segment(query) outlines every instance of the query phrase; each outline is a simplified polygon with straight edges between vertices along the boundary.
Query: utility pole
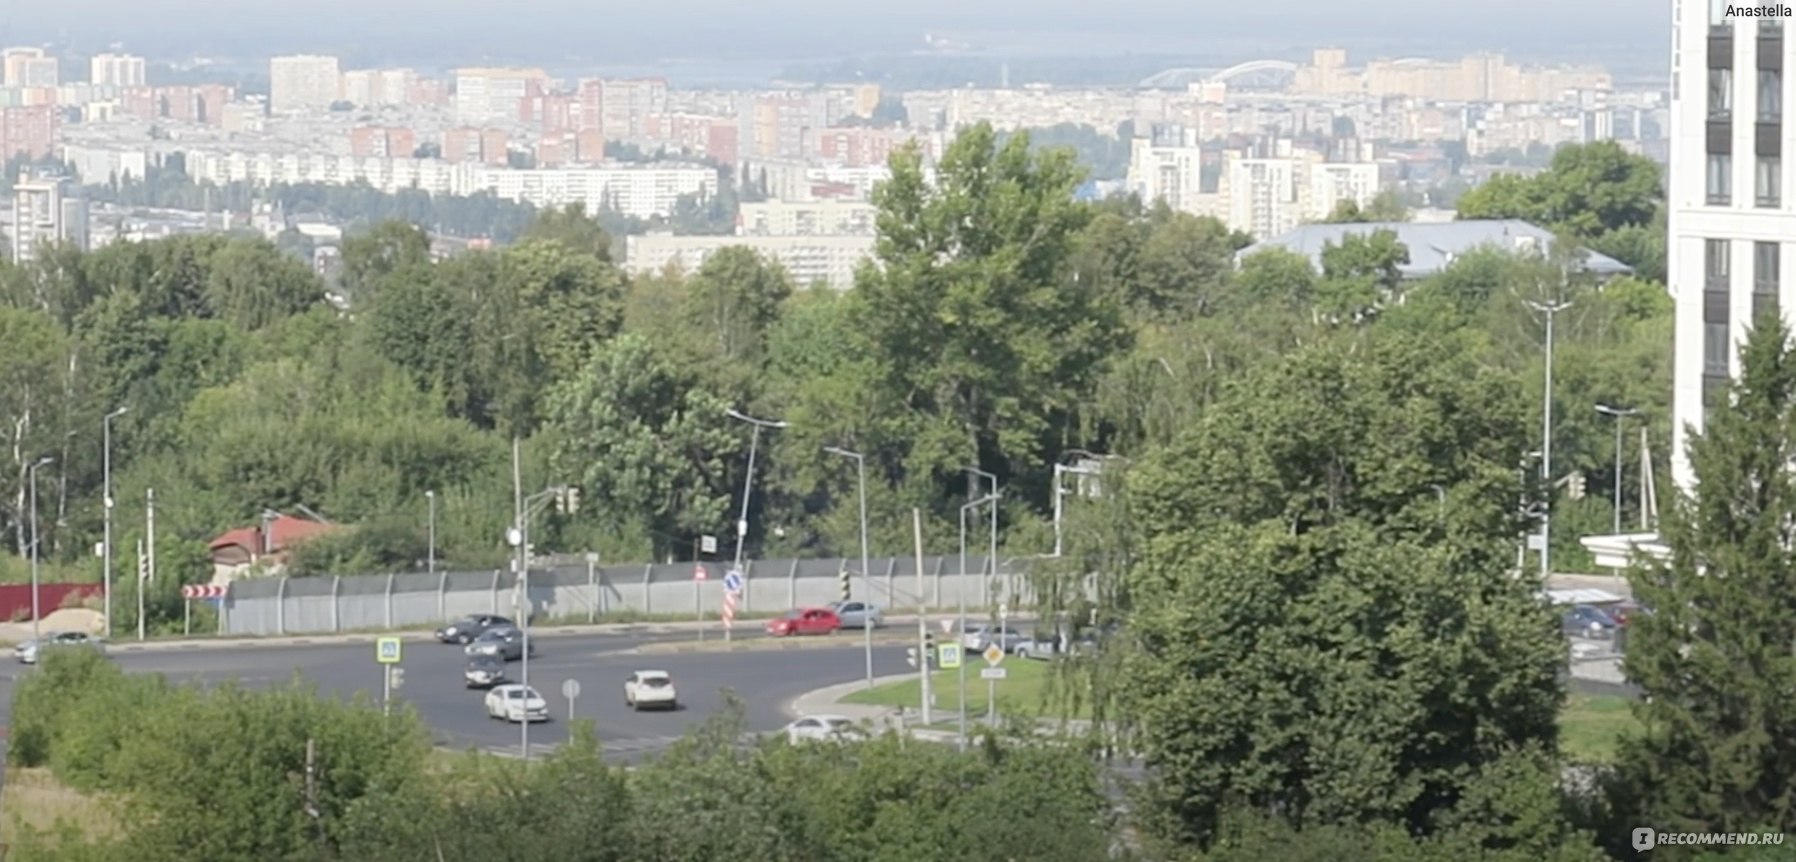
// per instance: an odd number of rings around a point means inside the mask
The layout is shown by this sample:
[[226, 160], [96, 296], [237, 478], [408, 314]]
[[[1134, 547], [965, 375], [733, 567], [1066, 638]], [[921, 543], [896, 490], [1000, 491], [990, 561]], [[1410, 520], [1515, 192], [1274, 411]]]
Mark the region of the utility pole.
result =
[[436, 570], [436, 495], [434, 490], [427, 490], [425, 494], [427, 499], [428, 515], [428, 532], [427, 573], [434, 574]]
[[111, 421], [127, 413], [130, 407], [121, 407], [105, 415], [103, 419], [103, 508], [104, 522], [103, 545], [103, 599], [106, 637], [110, 639], [113, 635], [113, 611], [112, 606], [114, 550], [113, 545], [113, 511], [115, 507], [111, 479]]
[[30, 538], [31, 550], [30, 556], [31, 596], [33, 623], [33, 639], [41, 650], [41, 639], [40, 622], [41, 618], [39, 561], [41, 554], [40, 548], [39, 521], [37, 506], [37, 472], [41, 467], [54, 463], [53, 456], [42, 456], [30, 465], [27, 470], [29, 489]]
[[1525, 304], [1531, 309], [1545, 315], [1545, 357], [1543, 407], [1543, 442], [1541, 452], [1541, 474], [1548, 498], [1543, 509], [1541, 524], [1541, 574], [1543, 581], [1551, 576], [1550, 549], [1553, 479], [1551, 463], [1552, 447], [1554, 328], [1556, 314], [1573, 307], [1570, 301], [1543, 302], [1525, 299]]
[[155, 559], [155, 502], [153, 489], [146, 489], [146, 577], [140, 580], [138, 590], [138, 640], [145, 640], [147, 635], [147, 611], [146, 594], [149, 583], [153, 582], [156, 570]]
[[[737, 539], [733, 570], [741, 574], [748, 529], [748, 515], [760, 432], [762, 428], [782, 429], [789, 425], [785, 421], [759, 419], [731, 408], [725, 410], [726, 416], [749, 424], [753, 427], [750, 450], [739, 517], [737, 524]], [[732, 628], [725, 627], [725, 642], [732, 640]]]
[[[990, 537], [988, 555], [989, 572], [985, 572], [982, 588], [983, 604], [989, 607], [992, 601], [993, 584], [997, 577], [997, 547], [998, 507], [994, 502], [990, 511]], [[999, 496], [999, 481], [996, 475], [974, 466], [968, 468], [969, 473], [987, 480], [991, 483], [990, 497], [995, 498]]]
[[316, 837], [322, 854], [325, 837], [322, 818], [323, 813], [318, 803], [318, 774], [316, 740], [310, 737], [306, 740], [303, 782], [304, 814], [311, 819], [316, 830]]
[[832, 446], [825, 446], [825, 452], [855, 459], [857, 465], [859, 493], [860, 541], [862, 565], [862, 580], [865, 587], [862, 602], [869, 612], [864, 618], [867, 624], [863, 626], [866, 682], [870, 690], [874, 686], [872, 629], [870, 614], [871, 582], [869, 540], [867, 513], [865, 457], [863, 453]]
[[[990, 503], [995, 509], [999, 496], [994, 493], [960, 506], [960, 585], [957, 590], [958, 602], [959, 631], [964, 653], [964, 637], [967, 630], [965, 577], [967, 556], [967, 532], [968, 512]], [[959, 701], [958, 711], [960, 746], [964, 751], [968, 734], [967, 687], [966, 671], [968, 660], [964, 655], [957, 671], [958, 679]]]
[[927, 650], [928, 636], [926, 585], [924, 571], [924, 559], [920, 509], [913, 507], [913, 528], [916, 574], [918, 593], [918, 665], [921, 676], [921, 708], [923, 725], [927, 726], [932, 723], [932, 687], [930, 662]]

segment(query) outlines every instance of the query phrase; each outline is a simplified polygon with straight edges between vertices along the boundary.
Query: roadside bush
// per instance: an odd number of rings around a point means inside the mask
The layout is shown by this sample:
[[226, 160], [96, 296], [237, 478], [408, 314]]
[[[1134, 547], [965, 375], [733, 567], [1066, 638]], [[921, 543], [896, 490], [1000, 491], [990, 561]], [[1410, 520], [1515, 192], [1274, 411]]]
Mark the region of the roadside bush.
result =
[[58, 737], [74, 723], [66, 718], [81, 714], [74, 708], [89, 692], [121, 685], [125, 676], [121, 670], [100, 654], [87, 650], [47, 650], [40, 656], [37, 672], [26, 675], [15, 688], [9, 744], [9, 758], [12, 765], [27, 767], [43, 766], [49, 762]]
[[171, 697], [192, 696], [191, 692], [176, 691], [162, 677], [118, 674], [118, 678], [99, 681], [69, 695], [67, 714], [80, 719], [66, 722], [58, 729], [48, 762], [58, 779], [73, 788], [87, 793], [123, 790], [122, 777], [118, 773], [118, 758], [123, 751], [143, 740], [143, 729], [156, 711], [168, 709]]

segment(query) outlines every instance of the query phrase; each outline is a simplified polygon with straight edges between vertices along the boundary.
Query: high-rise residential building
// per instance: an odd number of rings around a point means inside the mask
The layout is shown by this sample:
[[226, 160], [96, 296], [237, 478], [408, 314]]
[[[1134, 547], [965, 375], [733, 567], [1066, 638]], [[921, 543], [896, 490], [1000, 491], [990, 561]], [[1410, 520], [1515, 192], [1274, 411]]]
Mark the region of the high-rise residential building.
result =
[[342, 79], [337, 58], [332, 56], [304, 55], [273, 57], [270, 62], [270, 89], [269, 106], [271, 113], [326, 109], [342, 97]]
[[0, 80], [5, 86], [15, 88], [32, 88], [57, 87], [60, 83], [58, 60], [40, 48], [28, 47], [16, 47], [0, 51], [0, 68], [4, 68]]
[[648, 135], [651, 116], [665, 113], [668, 109], [668, 82], [661, 78], [638, 79], [588, 79], [581, 82], [577, 91], [580, 130], [600, 130], [607, 139], [639, 142]]
[[527, 99], [551, 89], [548, 74], [537, 68], [464, 68], [456, 70], [454, 104], [456, 121], [463, 124], [478, 125], [499, 122], [513, 122], [522, 119]]
[[412, 88], [418, 79], [415, 70], [402, 69], [381, 69], [353, 70], [344, 72], [341, 98], [360, 107], [379, 107], [402, 106], [408, 104]]
[[11, 255], [15, 263], [33, 260], [44, 244], [68, 241], [85, 250], [88, 236], [88, 211], [84, 200], [69, 193], [69, 181], [59, 177], [36, 179], [25, 177], [13, 186], [13, 226]]
[[139, 56], [116, 54], [99, 54], [90, 59], [90, 81], [95, 86], [120, 88], [145, 86], [147, 82], [145, 58]]
[[56, 106], [48, 105], [0, 107], [0, 161], [22, 155], [36, 159], [47, 158], [55, 153], [60, 115]]
[[1796, 247], [1796, 207], [1787, 173], [1782, 170], [1782, 144], [1796, 140], [1783, 113], [1792, 63], [1790, 21], [1727, 16], [1724, 0], [1681, 0], [1675, 24], [1668, 194], [1668, 280], [1675, 304], [1672, 474], [1675, 482], [1688, 490], [1694, 481], [1685, 448], [1690, 432], [1702, 432], [1706, 412], [1739, 371], [1738, 347], [1757, 313], [1785, 307], [1791, 279], [1784, 276], [1783, 258]]
[[1148, 130], [1149, 134], [1132, 138], [1126, 185], [1147, 205], [1162, 200], [1173, 210], [1195, 214], [1212, 214], [1213, 208], [1202, 196], [1202, 151], [1198, 144], [1196, 130], [1174, 125], [1157, 125]]

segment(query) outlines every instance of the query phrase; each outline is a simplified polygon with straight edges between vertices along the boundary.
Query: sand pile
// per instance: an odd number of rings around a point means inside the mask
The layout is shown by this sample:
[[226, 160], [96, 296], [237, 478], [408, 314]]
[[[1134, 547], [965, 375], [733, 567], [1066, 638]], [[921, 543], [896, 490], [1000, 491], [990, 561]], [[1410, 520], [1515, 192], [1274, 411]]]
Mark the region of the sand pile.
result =
[[[82, 608], [65, 608], [48, 613], [36, 627], [44, 633], [68, 631], [83, 631], [92, 634], [103, 633], [105, 626], [105, 616], [98, 611]], [[0, 624], [0, 642], [11, 644], [21, 643], [32, 638], [33, 624], [29, 621]]]

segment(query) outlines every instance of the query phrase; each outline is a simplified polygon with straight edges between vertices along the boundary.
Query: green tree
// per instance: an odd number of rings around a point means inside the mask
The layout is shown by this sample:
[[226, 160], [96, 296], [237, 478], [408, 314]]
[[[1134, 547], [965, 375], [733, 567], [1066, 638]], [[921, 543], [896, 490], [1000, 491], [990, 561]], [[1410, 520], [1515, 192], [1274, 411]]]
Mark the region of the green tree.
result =
[[366, 294], [386, 275], [402, 268], [425, 266], [430, 262], [430, 237], [417, 226], [398, 220], [385, 220], [366, 232], [347, 236], [342, 244], [340, 284], [345, 294], [358, 300], [370, 299]]
[[[1796, 683], [1796, 660], [1790, 645], [1796, 622], [1796, 577], [1788, 537], [1796, 500], [1790, 465], [1796, 406], [1796, 358], [1788, 346], [1790, 331], [1776, 314], [1760, 317], [1741, 352], [1741, 374], [1727, 398], [1710, 406], [1704, 429], [1688, 443], [1695, 486], [1665, 510], [1660, 533], [1671, 554], [1664, 562], [1644, 562], [1629, 573], [1635, 596], [1652, 612], [1631, 617], [1624, 670], [1647, 697], [1635, 708], [1643, 723], [1640, 737], [1623, 742], [1620, 779], [1616, 784], [1618, 819], [1667, 831], [1753, 831], [1782, 829], [1795, 816], [1796, 712], [1787, 694]], [[1679, 848], [1664, 848], [1674, 859]]]
[[1582, 145], [1566, 145], [1555, 152], [1548, 169], [1530, 178], [1501, 173], [1461, 196], [1457, 204], [1460, 219], [1516, 218], [1530, 221], [1555, 231], [1586, 239], [1629, 226], [1652, 224], [1663, 196], [1662, 177], [1658, 165], [1645, 157], [1629, 153], [1615, 141], [1601, 141]]

